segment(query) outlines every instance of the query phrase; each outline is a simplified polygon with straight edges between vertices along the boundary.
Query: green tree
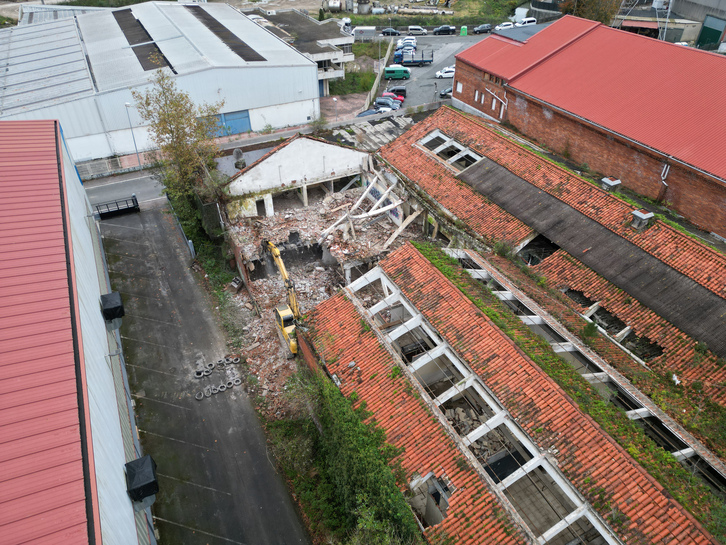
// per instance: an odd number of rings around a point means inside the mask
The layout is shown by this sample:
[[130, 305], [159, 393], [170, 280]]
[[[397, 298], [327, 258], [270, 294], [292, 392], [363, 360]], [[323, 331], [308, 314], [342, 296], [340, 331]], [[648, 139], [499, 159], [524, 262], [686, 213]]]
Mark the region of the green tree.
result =
[[322, 7], [319, 9], [318, 20], [320, 21], [324, 21], [325, 19], [325, 13]]
[[560, 5], [560, 9], [563, 14], [568, 14], [595, 21], [598, 21], [609, 26], [613, 18], [618, 12], [621, 2], [620, 0], [566, 0]]
[[175, 81], [167, 71], [160, 69], [154, 74], [151, 87], [144, 92], [132, 91], [140, 117], [147, 124], [152, 140], [158, 148], [157, 159], [167, 193], [173, 198], [190, 200], [195, 192], [206, 198], [217, 196], [220, 179], [214, 159], [221, 152], [213, 139], [219, 127], [218, 114], [224, 103], [223, 101], [210, 104], [195, 105], [188, 93], [178, 89]]

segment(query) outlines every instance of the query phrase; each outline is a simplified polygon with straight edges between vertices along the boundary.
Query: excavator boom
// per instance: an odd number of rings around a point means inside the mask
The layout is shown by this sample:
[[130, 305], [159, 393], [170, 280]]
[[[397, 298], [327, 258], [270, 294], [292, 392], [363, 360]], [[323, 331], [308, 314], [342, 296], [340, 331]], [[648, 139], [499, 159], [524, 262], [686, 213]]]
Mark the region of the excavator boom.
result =
[[264, 245], [270, 252], [281, 275], [287, 292], [288, 305], [280, 305], [274, 310], [276, 324], [280, 337], [287, 346], [293, 357], [297, 352], [296, 326], [295, 322], [300, 318], [300, 312], [295, 289], [293, 281], [290, 279], [278, 248], [272, 243], [268, 241]]

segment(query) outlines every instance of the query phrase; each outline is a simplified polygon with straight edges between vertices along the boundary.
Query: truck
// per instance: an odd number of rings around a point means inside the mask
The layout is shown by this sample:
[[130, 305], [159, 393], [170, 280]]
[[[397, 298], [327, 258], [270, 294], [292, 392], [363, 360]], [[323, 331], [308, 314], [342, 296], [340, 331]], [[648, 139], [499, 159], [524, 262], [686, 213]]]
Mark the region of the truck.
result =
[[373, 41], [377, 38], [378, 34], [376, 27], [372, 26], [357, 26], [353, 30], [354, 41], [359, 42]]
[[393, 60], [394, 63], [404, 66], [422, 66], [430, 64], [433, 62], [433, 50], [420, 50], [422, 51], [410, 52], [406, 52], [398, 51], [394, 53]]

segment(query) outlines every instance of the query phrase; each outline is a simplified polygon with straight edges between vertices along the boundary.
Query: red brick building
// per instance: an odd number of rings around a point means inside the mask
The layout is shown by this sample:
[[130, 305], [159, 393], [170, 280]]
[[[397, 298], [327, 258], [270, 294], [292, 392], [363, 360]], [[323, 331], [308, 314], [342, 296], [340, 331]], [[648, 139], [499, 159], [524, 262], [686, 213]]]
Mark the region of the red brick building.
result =
[[592, 21], [566, 16], [522, 43], [497, 35], [490, 36], [457, 56], [453, 103], [461, 109], [499, 121], [507, 121], [524, 134], [580, 164], [621, 180], [624, 186], [650, 198], [665, 202], [704, 229], [726, 236], [726, 156], [723, 151], [726, 110], [720, 106], [715, 91], [726, 87], [726, 57], [619, 31]]

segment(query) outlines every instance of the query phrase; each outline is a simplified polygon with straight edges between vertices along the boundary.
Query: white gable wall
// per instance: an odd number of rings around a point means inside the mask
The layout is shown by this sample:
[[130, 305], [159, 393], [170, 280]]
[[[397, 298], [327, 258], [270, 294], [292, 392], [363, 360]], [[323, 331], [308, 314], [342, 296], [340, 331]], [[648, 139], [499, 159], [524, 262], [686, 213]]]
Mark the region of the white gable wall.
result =
[[328, 180], [359, 174], [368, 160], [368, 153], [329, 144], [301, 136], [253, 167], [237, 176], [228, 187], [229, 194], [234, 197], [279, 190], [283, 191]]

